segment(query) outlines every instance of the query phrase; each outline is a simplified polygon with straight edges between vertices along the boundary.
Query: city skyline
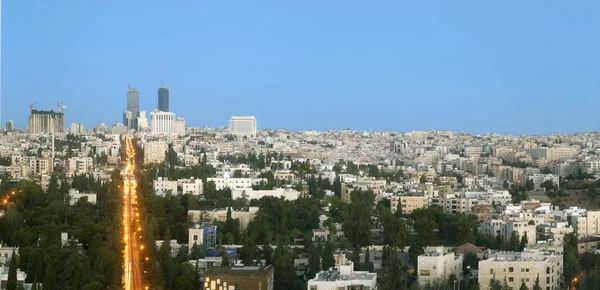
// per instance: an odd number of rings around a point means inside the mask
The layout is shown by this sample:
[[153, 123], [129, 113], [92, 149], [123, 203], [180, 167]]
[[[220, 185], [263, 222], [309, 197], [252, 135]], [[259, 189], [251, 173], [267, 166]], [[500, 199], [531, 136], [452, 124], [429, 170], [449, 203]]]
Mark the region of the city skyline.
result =
[[[12, 119], [19, 128], [26, 124], [28, 103], [36, 103], [44, 109], [46, 100], [60, 99], [67, 107], [66, 122], [80, 122], [89, 128], [102, 121], [108, 124], [121, 121], [124, 83], [131, 82], [140, 92], [140, 107], [152, 112], [156, 105], [156, 88], [162, 78], [171, 90], [170, 110], [186, 118], [190, 126], [226, 126], [231, 115], [254, 115], [261, 123], [261, 128], [316, 129], [392, 130], [396, 131], [445, 129], [455, 131], [525, 134], [567, 133], [599, 130], [600, 126], [595, 110], [600, 104], [598, 82], [600, 75], [599, 42], [589, 36], [600, 23], [593, 13], [600, 4], [590, 1], [580, 5], [562, 5], [558, 2], [528, 2], [478, 3], [456, 2], [451, 5], [440, 1], [401, 4], [390, 1], [374, 5], [355, 3], [319, 3], [319, 9], [313, 9], [316, 2], [268, 4], [264, 2], [240, 3], [235, 10], [222, 3], [208, 2], [167, 5], [155, 5], [134, 1], [111, 3], [84, 3], [69, 1], [50, 4], [44, 1], [3, 2], [2, 123]], [[156, 22], [143, 16], [161, 13], [166, 21]], [[223, 13], [234, 20], [222, 20]]]

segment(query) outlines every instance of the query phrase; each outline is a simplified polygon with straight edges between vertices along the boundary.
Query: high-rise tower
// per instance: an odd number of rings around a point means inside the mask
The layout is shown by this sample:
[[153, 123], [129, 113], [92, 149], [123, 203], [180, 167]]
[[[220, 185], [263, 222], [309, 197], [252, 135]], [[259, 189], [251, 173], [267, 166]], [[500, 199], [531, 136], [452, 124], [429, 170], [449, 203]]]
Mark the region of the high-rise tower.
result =
[[161, 86], [158, 90], [158, 110], [161, 111], [165, 112], [169, 112], [169, 89], [163, 84], [165, 83], [161, 81]]
[[127, 111], [132, 112], [133, 117], [136, 118], [138, 117], [139, 109], [139, 93], [136, 89], [129, 86], [129, 89], [127, 95]]

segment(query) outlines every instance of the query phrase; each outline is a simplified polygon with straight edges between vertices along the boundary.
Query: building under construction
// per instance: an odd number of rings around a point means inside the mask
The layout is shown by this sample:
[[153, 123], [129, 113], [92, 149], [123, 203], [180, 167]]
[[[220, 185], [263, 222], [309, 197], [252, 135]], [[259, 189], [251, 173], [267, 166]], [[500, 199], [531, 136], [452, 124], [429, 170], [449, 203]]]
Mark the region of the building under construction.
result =
[[60, 133], [64, 132], [65, 128], [64, 119], [64, 112], [56, 112], [52, 110], [48, 111], [42, 110], [34, 110], [30, 105], [30, 114], [28, 124], [28, 129], [29, 133]]

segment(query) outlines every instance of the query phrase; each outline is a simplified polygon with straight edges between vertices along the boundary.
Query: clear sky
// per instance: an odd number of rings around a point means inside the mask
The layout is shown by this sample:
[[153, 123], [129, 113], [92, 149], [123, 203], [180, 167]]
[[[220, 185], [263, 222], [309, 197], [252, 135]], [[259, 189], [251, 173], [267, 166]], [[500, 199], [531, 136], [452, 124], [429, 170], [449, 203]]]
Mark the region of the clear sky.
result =
[[311, 129], [362, 129], [406, 131], [414, 129], [443, 129], [481, 133], [567, 133], [600, 130], [600, 1], [552, 1], [548, 0], [490, 1], [401, 1], [397, 0], [353, 1], [304, 0], [300, 1], [134, 0], [4, 0], [2, 8], [2, 122], [12, 118], [18, 127], [25, 127], [30, 103], [41, 109], [56, 108], [55, 99], [66, 104], [67, 122], [80, 121], [88, 128], [102, 121], [110, 125], [121, 120], [126, 107], [127, 82], [140, 91], [141, 108], [149, 112], [155, 108], [161, 79], [170, 88], [170, 109], [193, 126], [226, 126], [231, 115], [256, 115], [260, 128]]

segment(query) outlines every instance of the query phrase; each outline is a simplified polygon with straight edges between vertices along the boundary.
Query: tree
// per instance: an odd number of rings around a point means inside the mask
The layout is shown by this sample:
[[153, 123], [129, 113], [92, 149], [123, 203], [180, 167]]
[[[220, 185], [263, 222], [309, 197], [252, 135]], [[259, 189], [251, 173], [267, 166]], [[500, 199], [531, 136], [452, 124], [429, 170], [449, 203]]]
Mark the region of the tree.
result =
[[489, 289], [492, 290], [503, 290], [501, 282], [493, 278], [490, 280]]
[[525, 189], [528, 191], [534, 190], [535, 186], [533, 181], [532, 179], [528, 179], [526, 180]]
[[372, 272], [374, 271], [374, 266], [372, 262], [373, 261], [370, 261], [370, 253], [368, 246], [367, 249], [365, 253], [363, 265], [362, 263], [361, 267], [361, 271], [365, 271]]
[[8, 290], [16, 290], [17, 288], [17, 258], [14, 248], [12, 254], [12, 255], [9, 267], [9, 271], [7, 283], [6, 288]]
[[423, 175], [421, 175], [419, 180], [420, 182], [418, 183], [422, 184], [425, 184], [427, 181], [427, 177], [424, 173]]
[[503, 183], [503, 188], [508, 189], [509, 189], [509, 184], [507, 180], [504, 180]]
[[519, 290], [529, 290], [524, 281], [523, 281], [520, 286]]
[[326, 270], [330, 268], [335, 266], [335, 262], [333, 246], [330, 242], [327, 242], [324, 248], [321, 253], [321, 269]]
[[241, 287], [239, 281], [236, 281], [235, 285], [234, 286], [234, 290], [241, 290]]
[[321, 271], [320, 246], [314, 246], [310, 248], [310, 251], [308, 260], [308, 264], [307, 279], [311, 279], [315, 277], [318, 272]]
[[532, 290], [542, 290], [540, 284], [539, 277], [539, 273], [537, 276], [533, 287]]
[[520, 243], [520, 247], [519, 251], [523, 251], [527, 246], [528, 245], [528, 241], [527, 232], [525, 232], [521, 238]]

